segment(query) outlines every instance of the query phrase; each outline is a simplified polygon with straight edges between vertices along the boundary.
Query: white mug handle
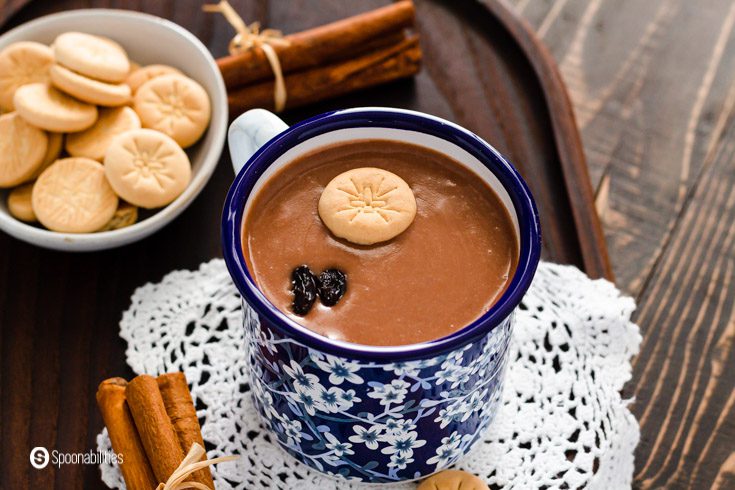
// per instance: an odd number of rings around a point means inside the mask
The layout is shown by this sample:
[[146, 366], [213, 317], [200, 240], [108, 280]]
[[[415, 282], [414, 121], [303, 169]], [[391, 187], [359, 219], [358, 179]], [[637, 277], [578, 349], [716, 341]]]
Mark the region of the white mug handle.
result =
[[252, 109], [239, 116], [231, 123], [228, 133], [228, 145], [232, 163], [236, 175], [258, 149], [274, 137], [288, 128], [287, 124], [274, 114], [264, 109]]

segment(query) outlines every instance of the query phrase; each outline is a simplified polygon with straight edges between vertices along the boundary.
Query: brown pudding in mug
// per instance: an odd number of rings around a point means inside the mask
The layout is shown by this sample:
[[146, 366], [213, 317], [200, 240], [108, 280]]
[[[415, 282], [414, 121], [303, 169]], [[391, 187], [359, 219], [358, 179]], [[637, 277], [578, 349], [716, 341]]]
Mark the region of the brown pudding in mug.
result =
[[[375, 139], [340, 143], [324, 147], [297, 158], [272, 176], [254, 198], [244, 222], [242, 239], [244, 258], [256, 284], [273, 304], [293, 320], [311, 330], [329, 338], [360, 344], [386, 346], [413, 344], [445, 337], [472, 322], [489, 310], [504, 292], [516, 268], [519, 248], [513, 221], [497, 194], [475, 173], [444, 154], [413, 144]], [[368, 245], [355, 243], [335, 235], [320, 216], [320, 198], [331, 181], [345, 172], [362, 168], [386, 170], [406, 182], [415, 199], [415, 216], [405, 229], [392, 238]], [[349, 188], [341, 188], [357, 211], [345, 209], [351, 220], [364, 211], [387, 223], [399, 215], [386, 205], [387, 197], [396, 187], [364, 186], [355, 181]], [[312, 271], [317, 288], [321, 278], [332, 287], [335, 282], [342, 287], [334, 297], [317, 299], [304, 311], [295, 304], [295, 277], [307, 270]]]

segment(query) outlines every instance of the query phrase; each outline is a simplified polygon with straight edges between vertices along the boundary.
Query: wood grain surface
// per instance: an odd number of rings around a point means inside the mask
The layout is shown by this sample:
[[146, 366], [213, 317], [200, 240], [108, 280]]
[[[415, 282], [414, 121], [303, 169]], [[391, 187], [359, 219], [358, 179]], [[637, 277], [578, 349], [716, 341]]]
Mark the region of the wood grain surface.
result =
[[635, 483], [638, 488], [735, 488], [735, 177], [735, 4], [728, 0], [692, 2], [686, 0], [614, 1], [588, 0], [513, 0], [513, 9], [531, 24], [556, 57], [575, 109], [619, 287], [636, 298], [639, 306], [635, 319], [642, 329], [643, 341], [626, 394], [636, 397], [632, 409], [641, 424], [641, 440], [636, 453]]
[[[735, 488], [735, 304], [735, 120], [735, 7], [731, 1], [647, 0], [510, 0], [508, 4], [536, 30], [556, 59], [571, 96], [618, 285], [637, 300], [643, 343], [625, 394], [636, 398], [632, 408], [641, 425], [641, 441], [636, 453], [635, 488]], [[66, 466], [57, 471], [33, 471], [28, 464], [28, 448], [40, 445], [70, 452], [96, 447], [94, 437], [101, 426], [92, 395], [100, 378], [131, 374], [124, 362], [124, 343], [116, 336], [116, 324], [134, 288], [175, 268], [192, 268], [220, 252], [217, 239], [192, 240], [187, 230], [196, 229], [200, 237], [216, 237], [223, 194], [230, 183], [229, 162], [224, 161], [196, 203], [162, 233], [125, 249], [88, 255], [70, 255], [41, 251], [0, 235], [0, 369], [1, 431], [0, 480], [3, 488], [102, 488], [95, 467]], [[482, 20], [477, 18], [466, 35], [465, 26], [439, 18], [444, 7], [420, 0], [419, 12], [425, 52], [443, 62], [428, 66], [415, 83], [401, 83], [289, 114], [289, 121], [339, 105], [376, 104], [413, 107], [457, 121], [484, 135], [502, 135], [493, 120], [456, 102], [468, 98], [486, 108], [495, 98], [474, 81], [493, 72], [482, 44], [474, 34]], [[312, 26], [382, 3], [376, 0], [353, 5], [336, 0], [292, 2], [234, 1], [242, 15], [288, 31]], [[223, 24], [198, 14], [197, 9], [172, 0], [156, 2], [123, 1], [93, 2], [99, 5], [147, 10], [189, 27], [217, 54], [223, 54], [230, 33]], [[50, 2], [36, 2], [12, 18], [13, 25], [59, 7]], [[0, 3], [0, 17], [22, 2]], [[84, 7], [92, 2], [60, 2]], [[465, 56], [472, 68], [461, 68]]]

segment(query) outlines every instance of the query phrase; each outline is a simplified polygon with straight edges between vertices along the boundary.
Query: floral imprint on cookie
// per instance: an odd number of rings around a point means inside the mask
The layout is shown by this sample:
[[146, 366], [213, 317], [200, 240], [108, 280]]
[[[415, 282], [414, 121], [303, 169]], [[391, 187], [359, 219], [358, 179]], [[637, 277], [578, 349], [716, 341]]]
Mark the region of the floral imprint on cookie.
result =
[[125, 132], [114, 138], [105, 155], [105, 168], [107, 177], [116, 193], [129, 203], [146, 208], [157, 208], [168, 204], [181, 194], [188, 185], [191, 178], [191, 166], [186, 153], [168, 136], [160, 132], [147, 129], [138, 129]]
[[338, 175], [331, 180], [321, 194], [318, 206], [319, 214], [322, 220], [332, 233], [351, 242], [364, 245], [369, 245], [391, 239], [406, 230], [415, 217], [417, 208], [415, 198], [412, 191], [406, 182], [396, 174], [379, 168], [365, 167], [348, 170]]
[[170, 74], [153, 78], [145, 83], [137, 90], [134, 100], [134, 108], [140, 117], [143, 127], [155, 129], [168, 135], [184, 148], [191, 146], [199, 139], [207, 127], [211, 113], [210, 101], [206, 91], [196, 82], [180, 74]]

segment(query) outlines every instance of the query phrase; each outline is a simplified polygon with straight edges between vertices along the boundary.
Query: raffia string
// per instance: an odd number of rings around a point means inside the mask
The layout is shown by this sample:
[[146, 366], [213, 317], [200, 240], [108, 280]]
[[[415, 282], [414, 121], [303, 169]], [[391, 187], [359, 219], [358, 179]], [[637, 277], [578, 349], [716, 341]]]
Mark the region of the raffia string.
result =
[[199, 443], [194, 443], [185, 458], [165, 483], [160, 483], [156, 490], [184, 490], [188, 489], [203, 490], [214, 490], [203, 484], [198, 482], [184, 481], [193, 473], [205, 467], [219, 463], [238, 459], [238, 456], [227, 456], [199, 461], [206, 453], [204, 449]]
[[289, 41], [283, 38], [281, 30], [269, 29], [260, 30], [259, 22], [254, 22], [248, 26], [226, 0], [222, 0], [217, 4], [207, 4], [202, 7], [205, 12], [214, 13], [221, 13], [237, 32], [229, 44], [229, 53], [233, 55], [242, 53], [251, 49], [261, 48], [267, 59], [275, 76], [274, 97], [274, 106], [277, 113], [285, 108], [287, 97], [286, 86], [279, 59], [273, 46], [289, 46]]

